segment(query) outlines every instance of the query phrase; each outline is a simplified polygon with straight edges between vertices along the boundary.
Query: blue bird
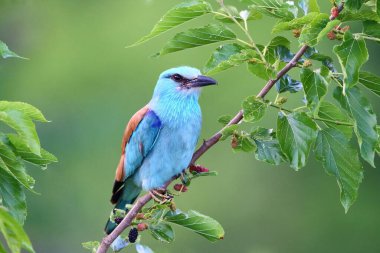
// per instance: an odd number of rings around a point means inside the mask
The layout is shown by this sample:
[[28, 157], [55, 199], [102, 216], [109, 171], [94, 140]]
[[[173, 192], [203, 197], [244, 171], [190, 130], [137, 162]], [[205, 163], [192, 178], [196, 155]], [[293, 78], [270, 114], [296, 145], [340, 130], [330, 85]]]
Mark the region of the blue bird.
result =
[[[185, 66], [165, 70], [159, 77], [152, 98], [149, 103], [133, 115], [126, 128], [123, 136], [121, 157], [117, 167], [111, 202], [115, 204], [115, 208], [126, 210], [126, 205], [134, 202], [142, 190], [149, 191], [153, 196], [159, 193], [155, 190], [160, 189], [173, 177], [187, 168], [190, 162], [200, 134], [202, 118], [198, 100], [201, 88], [208, 85], [213, 85], [217, 83], [214, 79], [202, 75], [198, 69]], [[108, 235], [118, 225], [110, 220], [106, 224], [105, 230]]]

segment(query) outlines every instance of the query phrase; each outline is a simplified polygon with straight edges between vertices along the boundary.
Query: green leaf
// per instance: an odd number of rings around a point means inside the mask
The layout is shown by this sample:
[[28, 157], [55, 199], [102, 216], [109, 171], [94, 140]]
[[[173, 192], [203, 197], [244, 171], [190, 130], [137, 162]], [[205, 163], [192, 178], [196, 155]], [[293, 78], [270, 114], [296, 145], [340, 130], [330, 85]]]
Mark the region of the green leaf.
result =
[[364, 21], [363, 24], [363, 33], [367, 34], [368, 35], [376, 38], [380, 38], [380, 24], [374, 21]]
[[362, 6], [365, 1], [366, 0], [346, 0], [345, 3], [345, 8], [347, 8], [353, 10], [359, 10]]
[[296, 6], [294, 6], [294, 3], [289, 1], [286, 2], [282, 0], [273, 0], [269, 1], [265, 0], [251, 0], [248, 2], [252, 3], [252, 7], [251, 5], [250, 8], [263, 14], [269, 16], [277, 18], [283, 20], [290, 20], [294, 19], [297, 15], [298, 10]]
[[316, 15], [310, 23], [306, 24], [302, 30], [302, 31], [299, 38], [299, 42], [302, 44], [306, 44], [312, 47], [318, 44], [322, 37], [328, 33], [332, 28], [340, 22], [341, 21], [330, 21], [328, 15], [324, 13], [319, 13], [321, 14]]
[[341, 13], [340, 12], [339, 18], [342, 22], [353, 21], [366, 21], [368, 20], [373, 21], [380, 22], [380, 18], [376, 12], [367, 7], [363, 6], [359, 11], [351, 11], [345, 8]]
[[8, 134], [8, 137], [10, 142], [14, 148], [16, 153], [24, 160], [36, 165], [40, 166], [44, 169], [46, 169], [47, 165], [51, 163], [56, 162], [58, 161], [56, 157], [52, 154], [42, 148], [41, 149], [41, 155], [39, 156], [30, 151], [30, 150], [24, 142], [20, 136], [12, 134]]
[[344, 35], [344, 41], [339, 45], [334, 46], [333, 51], [337, 56], [341, 65], [344, 78], [344, 87], [352, 87], [358, 82], [359, 76], [359, 72], [361, 67], [368, 59], [368, 53], [364, 39], [360, 38], [354, 38], [352, 34], [347, 31]]
[[262, 119], [268, 106], [268, 104], [266, 103], [261, 99], [256, 98], [255, 96], [252, 96], [245, 99], [242, 104], [243, 112], [243, 117], [244, 121], [249, 122], [257, 122]]
[[246, 49], [245, 48], [235, 43], [233, 44], [228, 44], [219, 46], [213, 53], [211, 57], [206, 64], [204, 68], [204, 73], [208, 75], [212, 75], [230, 68], [233, 67], [238, 66], [252, 58], [256, 55], [255, 51], [250, 49]]
[[14, 218], [10, 215], [6, 209], [0, 206], [0, 230], [9, 248], [12, 253], [20, 253], [22, 249], [26, 250], [26, 251], [34, 253], [34, 250], [28, 236], [23, 229]]
[[375, 94], [379, 96], [380, 96], [380, 77], [374, 74], [369, 72], [362, 71], [360, 72], [359, 73], [359, 83], [365, 86], [366, 87]]
[[257, 59], [253, 59], [253, 61], [249, 62], [247, 65], [249, 71], [258, 77], [266, 81], [272, 79], [276, 77], [276, 73], [273, 67], [267, 65]]
[[171, 226], [168, 224], [160, 222], [161, 223], [155, 224], [150, 224], [148, 228], [154, 238], [162, 242], [170, 243], [171, 242], [174, 240], [174, 232]]
[[320, 10], [317, 1], [318, 0], [300, 0], [298, 3], [298, 4], [304, 12], [305, 15], [309, 13], [310, 12], [318, 12], [319, 14]]
[[282, 152], [279, 145], [278, 141], [276, 138], [275, 134], [272, 129], [268, 129], [260, 127], [256, 129], [251, 133], [251, 137], [255, 143], [257, 148], [255, 152], [255, 157], [257, 160], [266, 162], [270, 164], [277, 165], [286, 160], [286, 158]]
[[379, 137], [378, 140], [376, 148], [376, 152], [380, 157], [380, 126], [378, 125], [377, 124], [376, 128], [378, 136]]
[[231, 145], [232, 147], [235, 151], [250, 152], [255, 150], [256, 148], [255, 144], [250, 140], [249, 135], [245, 132], [243, 131], [239, 134], [235, 134], [232, 139]]
[[376, 129], [377, 121], [371, 105], [368, 99], [363, 95], [358, 87], [354, 87], [346, 90], [344, 95], [341, 87], [337, 87], [334, 92], [334, 97], [349, 114], [354, 120], [354, 130], [357, 137], [360, 148], [361, 157], [366, 161], [372, 166], [375, 167], [374, 162], [374, 154], [377, 143], [378, 137]]
[[238, 125], [236, 124], [232, 124], [234, 125], [226, 126], [222, 131], [222, 135], [220, 140], [224, 140], [226, 139], [233, 134], [234, 134], [234, 132], [238, 129]]
[[263, 51], [263, 54], [268, 63], [273, 64], [277, 61], [281, 60], [285, 62], [289, 62], [294, 56], [295, 55], [291, 53], [289, 49], [290, 45], [290, 41], [284, 37], [278, 36], [271, 40], [267, 46], [266, 45]]
[[33, 120], [43, 122], [48, 122], [40, 110], [33, 106], [29, 104], [22, 102], [20, 102], [0, 101], [0, 111], [5, 111], [16, 110], [21, 112], [32, 119]]
[[20, 224], [24, 223], [26, 215], [26, 199], [25, 194], [23, 190], [23, 187], [16, 179], [0, 166], [0, 195], [2, 200], [2, 204], [9, 209], [12, 215]]
[[316, 72], [306, 68], [303, 68], [300, 75], [301, 81], [303, 85], [306, 99], [307, 101], [307, 105], [313, 113], [315, 116], [318, 112], [318, 108], [319, 110], [320, 103], [326, 94], [327, 92], [328, 83], [327, 82], [323, 76]]
[[177, 5], [168, 11], [157, 23], [149, 34], [143, 37], [139, 40], [130, 46], [135, 46], [143, 43], [165, 32], [186, 22], [195, 18], [211, 12], [211, 5], [205, 1], [195, 0], [191, 0], [189, 1], [185, 1]]
[[214, 43], [228, 40], [232, 40], [236, 38], [236, 36], [231, 30], [226, 27], [222, 25], [211, 24], [200, 28], [195, 28], [187, 30], [187, 31], [176, 34], [173, 38], [168, 41], [164, 47], [157, 55], [162, 55], [178, 51], [201, 46]]
[[92, 253], [96, 253], [100, 245], [100, 242], [96, 241], [88, 241], [90, 242], [86, 242], [82, 243], [82, 247], [85, 249], [91, 250]]
[[25, 58], [20, 56], [14, 52], [10, 50], [6, 44], [0, 40], [0, 56], [5, 59], [7, 58], [11, 58], [12, 57], [16, 58], [27, 59]]
[[[225, 17], [228, 16], [228, 15], [224, 8], [222, 8], [217, 11], [225, 15], [215, 14], [215, 19], [216, 19], [221, 22], [228, 23], [234, 23], [234, 21], [229, 17]], [[226, 7], [231, 15], [238, 21], [243, 23], [243, 19], [241, 17], [237, 8], [233, 6], [228, 6], [228, 5], [224, 7]], [[247, 22], [248, 21], [261, 19], [262, 18], [262, 14], [259, 12], [255, 10], [250, 10], [248, 14]]]
[[34, 192], [32, 189], [34, 187], [34, 183], [35, 183], [34, 179], [27, 174], [25, 170], [24, 166], [21, 160], [13, 153], [12, 149], [8, 146], [1, 140], [0, 141], [0, 167], [6, 171], [12, 176], [20, 183], [26, 188], [31, 191]]
[[317, 136], [317, 127], [316, 123], [303, 112], [297, 112], [286, 115], [281, 111], [278, 116], [277, 123], [277, 137], [282, 151], [288, 159], [290, 161], [290, 165], [293, 169], [298, 170], [305, 166], [307, 158], [311, 149], [311, 147], [315, 140]]
[[224, 125], [226, 125], [231, 121], [232, 117], [233, 116], [228, 115], [224, 115], [220, 117], [219, 116], [218, 122]]
[[319, 131], [315, 146], [315, 150], [316, 158], [321, 161], [327, 173], [327, 174], [335, 176], [340, 189], [340, 199], [346, 213], [357, 197], [359, 185], [363, 178], [363, 171], [356, 151], [352, 146], [348, 138], [343, 134], [335, 129], [330, 128]]
[[293, 79], [287, 74], [285, 74], [285, 75], [281, 77], [279, 81], [276, 82], [276, 89], [278, 93], [282, 93], [288, 91], [292, 93], [294, 93], [300, 91], [302, 88], [302, 83], [299, 81]]
[[192, 179], [200, 177], [211, 176], [217, 176], [218, 174], [218, 172], [216, 171], [210, 171], [208, 172], [202, 172], [194, 174], [193, 173]]
[[272, 33], [275, 33], [288, 30], [299, 29], [303, 27], [305, 25], [311, 23], [313, 19], [317, 16], [318, 16], [318, 13], [314, 12], [311, 12], [304, 16], [297, 18], [291, 20], [286, 22], [278, 22], [272, 29]]
[[215, 241], [220, 240], [224, 238], [224, 230], [222, 226], [218, 222], [212, 218], [202, 214], [196, 211], [191, 210], [186, 213], [184, 212], [179, 212], [177, 208], [177, 212], [169, 212], [164, 219], [165, 221], [173, 223], [184, 227], [189, 229], [211, 241]]
[[44, 122], [48, 122], [47, 121], [39, 110], [32, 106], [28, 104], [20, 102], [16, 102], [0, 101], [0, 121], [2, 121], [12, 128], [17, 132], [33, 154], [40, 155], [40, 144], [33, 120]]
[[[334, 121], [339, 122], [351, 123], [353, 124], [352, 120], [345, 114], [335, 105], [329, 102], [323, 101], [322, 102], [319, 108], [318, 115], [321, 119], [325, 119]], [[346, 138], [351, 139], [352, 135], [352, 127], [350, 126], [340, 125], [335, 123], [325, 122], [324, 122], [329, 128], [333, 128], [344, 134]]]

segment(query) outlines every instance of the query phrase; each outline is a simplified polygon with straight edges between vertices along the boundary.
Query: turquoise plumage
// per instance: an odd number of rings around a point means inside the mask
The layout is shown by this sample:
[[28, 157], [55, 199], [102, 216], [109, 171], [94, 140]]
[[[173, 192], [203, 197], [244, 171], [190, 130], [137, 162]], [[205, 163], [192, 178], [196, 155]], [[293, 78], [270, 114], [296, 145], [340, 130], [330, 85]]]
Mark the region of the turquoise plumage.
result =
[[[189, 165], [200, 134], [202, 120], [200, 107], [198, 101], [201, 87], [208, 85], [216, 84], [215, 80], [209, 77], [202, 76], [200, 70], [184, 66], [167, 70], [160, 75], [150, 102], [133, 116], [128, 124], [123, 138], [121, 158], [117, 169], [115, 182], [111, 201], [116, 204], [115, 208], [125, 209], [125, 204], [132, 204], [142, 190], [150, 191], [160, 188], [174, 176], [179, 174]], [[108, 234], [116, 227], [115, 223], [108, 221], [105, 229]]]

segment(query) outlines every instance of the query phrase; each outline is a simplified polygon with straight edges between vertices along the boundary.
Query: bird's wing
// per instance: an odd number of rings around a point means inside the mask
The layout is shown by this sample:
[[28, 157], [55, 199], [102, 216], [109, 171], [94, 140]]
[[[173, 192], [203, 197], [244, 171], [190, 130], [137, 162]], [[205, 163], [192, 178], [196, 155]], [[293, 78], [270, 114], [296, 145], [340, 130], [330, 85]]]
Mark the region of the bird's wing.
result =
[[140, 167], [144, 158], [148, 155], [149, 151], [152, 149], [161, 129], [161, 121], [154, 111], [150, 110], [147, 105], [135, 113], [127, 125], [123, 136], [122, 145], [122, 152], [120, 160], [116, 170], [115, 181], [113, 189], [113, 195], [111, 199], [111, 203], [115, 203], [119, 197], [121, 190], [126, 179], [135, 173], [136, 169]]

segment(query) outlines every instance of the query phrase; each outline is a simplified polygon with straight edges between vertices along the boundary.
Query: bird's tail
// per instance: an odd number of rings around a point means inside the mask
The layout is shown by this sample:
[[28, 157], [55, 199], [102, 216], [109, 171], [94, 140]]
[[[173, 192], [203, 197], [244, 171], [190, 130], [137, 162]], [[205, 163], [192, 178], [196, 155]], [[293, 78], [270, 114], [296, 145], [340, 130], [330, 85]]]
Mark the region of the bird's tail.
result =
[[[135, 185], [132, 179], [128, 179], [123, 183], [125, 184], [121, 184], [120, 188], [115, 190], [115, 186], [114, 188], [114, 192], [112, 197], [111, 202], [116, 204], [113, 210], [118, 209], [124, 210], [128, 213], [128, 209], [126, 207], [127, 204], [132, 204], [136, 199], [140, 193], [141, 192], [141, 188]], [[109, 234], [116, 228], [117, 224], [109, 219], [108, 220], [106, 224], [105, 229], [106, 234]]]

